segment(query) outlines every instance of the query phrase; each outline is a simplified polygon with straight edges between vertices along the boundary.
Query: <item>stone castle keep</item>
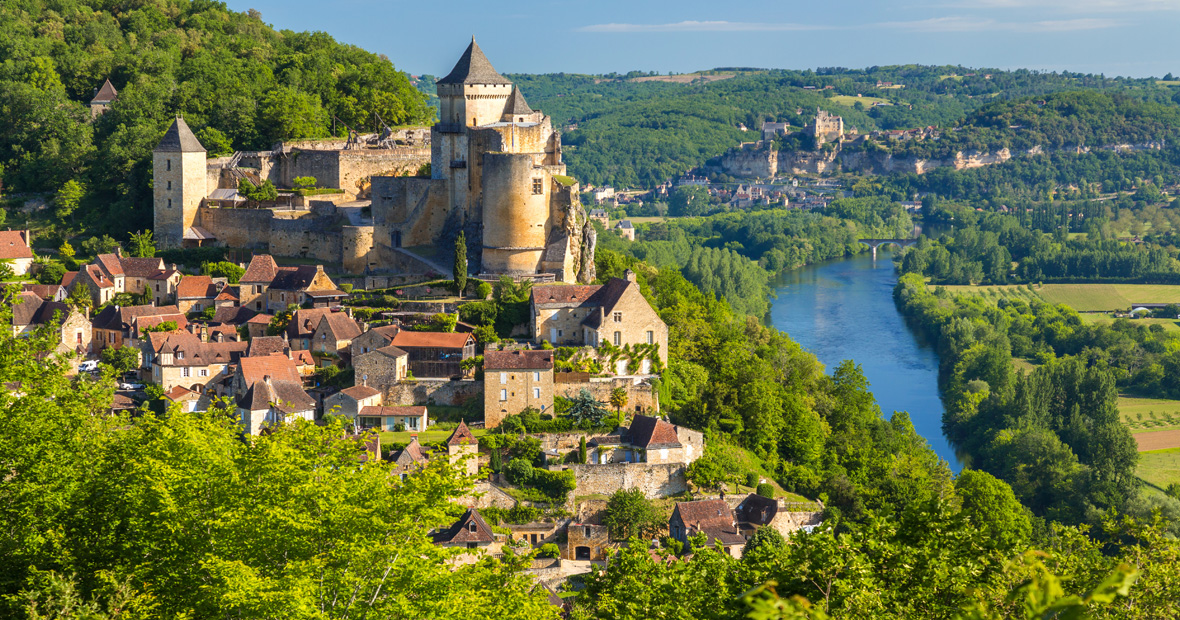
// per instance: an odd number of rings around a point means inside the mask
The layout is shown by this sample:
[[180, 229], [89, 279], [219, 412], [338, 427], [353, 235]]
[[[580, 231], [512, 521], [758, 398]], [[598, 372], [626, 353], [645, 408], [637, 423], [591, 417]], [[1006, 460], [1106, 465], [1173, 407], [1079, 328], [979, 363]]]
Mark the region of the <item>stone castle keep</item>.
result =
[[[592, 282], [595, 233], [579, 201], [577, 183], [565, 174], [560, 138], [547, 116], [530, 108], [518, 88], [496, 71], [473, 39], [451, 72], [437, 82], [440, 121], [432, 127], [388, 132], [370, 148], [351, 137], [347, 144], [309, 143], [276, 146], [271, 152], [237, 153], [232, 157], [207, 160], [205, 150], [182, 119], [177, 118], [153, 153], [155, 235], [161, 247], [220, 245], [337, 263], [351, 273], [425, 273], [450, 264], [449, 250], [460, 230], [466, 233], [473, 271], [488, 276], [539, 277], [567, 282]], [[240, 178], [273, 182], [278, 188], [290, 187], [296, 176], [314, 176], [321, 186], [340, 188], [334, 200], [294, 200], [288, 205], [252, 205], [232, 196]], [[431, 177], [408, 176], [429, 161]], [[371, 216], [362, 212], [363, 206], [371, 206]]]

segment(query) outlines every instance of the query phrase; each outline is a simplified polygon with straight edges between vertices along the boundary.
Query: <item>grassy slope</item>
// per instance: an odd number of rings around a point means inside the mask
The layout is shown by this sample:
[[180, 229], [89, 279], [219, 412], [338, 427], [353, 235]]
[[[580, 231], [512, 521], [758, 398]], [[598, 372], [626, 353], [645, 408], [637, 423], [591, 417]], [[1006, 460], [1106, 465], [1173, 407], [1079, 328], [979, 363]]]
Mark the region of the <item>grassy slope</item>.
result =
[[1162, 489], [1166, 488], [1170, 483], [1180, 483], [1180, 447], [1170, 449], [1139, 453], [1139, 459], [1138, 474], [1140, 478]]

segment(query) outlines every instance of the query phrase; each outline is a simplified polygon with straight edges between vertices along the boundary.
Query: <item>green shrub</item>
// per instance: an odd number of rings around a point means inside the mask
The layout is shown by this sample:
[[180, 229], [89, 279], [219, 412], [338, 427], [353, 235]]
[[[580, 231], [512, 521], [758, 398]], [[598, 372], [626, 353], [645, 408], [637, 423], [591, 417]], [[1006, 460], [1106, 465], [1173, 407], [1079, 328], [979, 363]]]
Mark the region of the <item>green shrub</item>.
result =
[[753, 488], [759, 486], [760, 479], [757, 473], [753, 472], [748, 472], [746, 475], [746, 486]]
[[774, 499], [775, 495], [775, 489], [773, 485], [769, 483], [762, 483], [757, 485], [756, 493], [761, 496], [772, 499]]
[[560, 558], [560, 548], [554, 543], [545, 543], [540, 549], [538, 553], [538, 557], [549, 558]]

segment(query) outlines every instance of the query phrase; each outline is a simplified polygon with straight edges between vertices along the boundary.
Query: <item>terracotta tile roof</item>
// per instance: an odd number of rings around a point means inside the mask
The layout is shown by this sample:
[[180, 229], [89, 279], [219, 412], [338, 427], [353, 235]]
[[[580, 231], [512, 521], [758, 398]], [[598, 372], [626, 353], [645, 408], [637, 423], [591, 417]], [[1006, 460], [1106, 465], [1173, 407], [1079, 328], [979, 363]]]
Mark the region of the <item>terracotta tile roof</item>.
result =
[[127, 306], [109, 305], [93, 318], [92, 323], [95, 328], [126, 331], [131, 329], [137, 318], [150, 316], [173, 315], [180, 315], [179, 309], [176, 305], [158, 306], [149, 305]]
[[310, 350], [300, 350], [298, 351], [291, 351], [290, 358], [297, 366], [315, 366], [314, 356]]
[[484, 366], [485, 370], [542, 369], [547, 370], [554, 368], [554, 358], [552, 350], [533, 350], [527, 351], [516, 350], [512, 351], [484, 351]]
[[174, 269], [169, 268], [165, 269], [161, 269], [156, 271], [147, 277], [148, 280], [168, 280], [173, 276], [179, 274], [180, 272]]
[[200, 395], [196, 392], [183, 387], [184, 386], [176, 385], [164, 395], [175, 403], [181, 400], [193, 400], [198, 399]]
[[417, 437], [413, 436], [410, 441], [393, 459], [395, 466], [392, 472], [397, 474], [406, 473], [423, 465], [429, 461], [427, 457], [418, 441]]
[[239, 287], [235, 286], [225, 286], [217, 296], [214, 301], [240, 301]]
[[216, 309], [213, 318], [213, 322], [228, 325], [241, 325], [246, 324], [258, 316], [265, 316], [265, 323], [269, 323], [270, 318], [269, 315], [260, 315], [254, 310], [244, 307], [238, 307], [224, 306]]
[[144, 258], [146, 257], [120, 257], [119, 260], [124, 276], [131, 277], [147, 278], [163, 270], [165, 266], [162, 258], [156, 257]]
[[63, 276], [60, 284], [67, 287], [71, 284], [77, 275], [79, 271], [67, 271]]
[[186, 329], [188, 325], [187, 318], [182, 314], [177, 313], [173, 314], [145, 315], [135, 316], [131, 318], [131, 327], [132, 335], [137, 335], [147, 328], [151, 327], [155, 327], [165, 322], [171, 321], [176, 323], [177, 329]]
[[349, 388], [343, 389], [340, 393], [353, 399], [358, 401], [367, 398], [380, 394], [380, 391], [368, 386], [354, 386]]
[[255, 381], [245, 395], [238, 402], [239, 406], [251, 411], [267, 410], [272, 408], [287, 414], [302, 412], [315, 409], [316, 404], [314, 399], [305, 392], [300, 381], [276, 380], [272, 378], [270, 382], [262, 381]]
[[240, 361], [249, 343], [233, 341], [204, 343], [195, 335], [183, 329], [169, 332], [152, 332], [147, 334], [151, 348], [157, 355], [155, 363], [159, 363], [159, 353], [170, 352], [174, 355], [172, 366], [206, 366], [214, 364], [228, 364]]
[[723, 544], [740, 544], [745, 542], [745, 538], [737, 531], [734, 516], [732, 511], [724, 500], [718, 499], [676, 503], [672, 519], [679, 518], [686, 528], [688, 537], [699, 531], [704, 531], [708, 536], [710, 542], [719, 542]]
[[47, 285], [43, 284], [22, 284], [22, 290], [28, 292], [32, 292], [42, 299], [49, 300], [53, 299], [62, 288], [62, 285], [52, 284]]
[[114, 101], [117, 96], [117, 91], [113, 86], [108, 78], [98, 90], [93, 98], [92, 97], [91, 103], [109, 103]]
[[112, 401], [111, 410], [114, 411], [134, 409], [136, 405], [133, 399], [124, 394], [114, 393], [112, 397]]
[[427, 413], [427, 408], [424, 406], [379, 406], [369, 405], [362, 408], [358, 415], [368, 417], [404, 416], [409, 417], [421, 417]]
[[474, 341], [472, 334], [456, 333], [400, 331], [391, 343], [401, 349], [430, 347], [434, 348], [453, 348], [457, 349], [465, 347], [469, 341]]
[[269, 325], [270, 321], [273, 319], [273, 315], [257, 313], [245, 323], [252, 324], [256, 324]]
[[390, 345], [376, 350], [375, 352], [385, 355], [391, 358], [395, 358], [408, 356], [407, 352], [393, 345]]
[[489, 544], [495, 541], [493, 531], [479, 513], [477, 509], [471, 508], [466, 511], [462, 517], [449, 528], [436, 533], [433, 537], [436, 544], [465, 544], [469, 543], [482, 544]]
[[649, 416], [635, 415], [629, 430], [629, 440], [632, 445], [646, 449], [674, 448], [683, 446], [678, 439], [677, 431], [675, 426], [661, 419]]
[[118, 255], [112, 253], [110, 254], [101, 254], [97, 255], [94, 263], [101, 267], [105, 273], [112, 277], [122, 276], [124, 275], [122, 263]]
[[288, 342], [280, 336], [263, 336], [252, 338], [247, 349], [246, 357], [254, 357], [265, 356], [275, 354], [286, 356], [285, 350], [288, 346]]
[[287, 328], [288, 337], [292, 339], [299, 338], [310, 338], [314, 333], [319, 324], [321, 318], [332, 311], [327, 308], [313, 308], [311, 309], [300, 309], [294, 312]]
[[330, 312], [322, 316], [317, 330], [327, 328], [328, 332], [337, 340], [350, 340], [358, 336], [362, 333], [360, 327], [357, 322], [343, 312]]
[[253, 284], [262, 283], [269, 285], [274, 279], [278, 272], [278, 267], [272, 256], [268, 255], [254, 255], [242, 277], [240, 278], [240, 282]]
[[534, 305], [539, 308], [545, 308], [552, 304], [556, 305], [565, 306], [572, 304], [578, 305], [587, 304], [603, 285], [548, 285], [546, 286], [533, 286], [531, 294]]
[[463, 420], [448, 439], [447, 446], [474, 444], [478, 443]]
[[252, 385], [263, 380], [266, 376], [270, 376], [273, 380], [282, 380], [298, 382], [301, 380], [293, 360], [281, 354], [273, 354], [268, 356], [250, 357], [244, 357], [240, 359], [239, 371], [242, 376], [245, 385]]
[[90, 264], [92, 265], [85, 265], [83, 268], [89, 276], [92, 281], [100, 288], [111, 288], [115, 286], [114, 281], [106, 275], [102, 268], [97, 265]]
[[21, 231], [0, 231], [0, 259], [18, 259], [33, 258], [34, 255]]
[[217, 296], [217, 287], [212, 281], [211, 277], [207, 275], [189, 275], [183, 277], [178, 284], [176, 293], [178, 299], [205, 299], [212, 298]]

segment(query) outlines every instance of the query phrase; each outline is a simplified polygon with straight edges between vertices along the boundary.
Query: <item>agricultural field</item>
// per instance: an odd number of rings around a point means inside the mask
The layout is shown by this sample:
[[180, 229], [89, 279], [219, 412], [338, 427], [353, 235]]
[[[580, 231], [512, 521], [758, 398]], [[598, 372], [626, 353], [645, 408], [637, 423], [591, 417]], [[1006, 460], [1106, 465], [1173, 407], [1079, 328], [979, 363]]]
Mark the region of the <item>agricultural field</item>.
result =
[[1137, 474], [1139, 478], [1161, 489], [1165, 489], [1171, 484], [1180, 482], [1180, 448], [1171, 448], [1140, 453]]
[[1139, 398], [1120, 395], [1118, 405], [1120, 416], [1123, 421], [1133, 433], [1162, 430], [1180, 426], [1180, 401], [1175, 400], [1148, 398]]
[[851, 107], [857, 102], [861, 102], [866, 108], [876, 103], [881, 103], [885, 105], [893, 105], [887, 100], [882, 98], [865, 96], [859, 97], [844, 95], [835, 95], [830, 98], [831, 101], [844, 106]]
[[1018, 298], [1026, 301], [1039, 300], [1055, 304], [1065, 304], [1080, 312], [1104, 312], [1129, 309], [1134, 303], [1180, 303], [1180, 285], [1116, 284], [1045, 284], [1041, 285], [1016, 285], [982, 286], [950, 285], [942, 287], [953, 293], [980, 296], [996, 301], [1002, 298]]
[[[1149, 326], [1158, 324], [1163, 326], [1165, 330], [1180, 330], [1180, 320], [1172, 319], [1162, 319], [1144, 318], [1142, 319], [1134, 319], [1133, 324], [1137, 326], [1142, 325]], [[1084, 324], [1107, 324], [1112, 323], [1115, 319], [1112, 314], [1100, 313], [1084, 313], [1080, 315]]]

